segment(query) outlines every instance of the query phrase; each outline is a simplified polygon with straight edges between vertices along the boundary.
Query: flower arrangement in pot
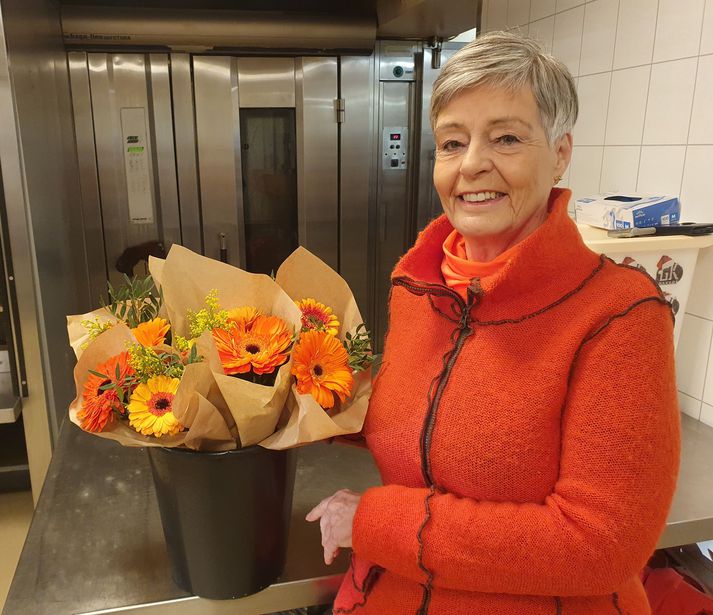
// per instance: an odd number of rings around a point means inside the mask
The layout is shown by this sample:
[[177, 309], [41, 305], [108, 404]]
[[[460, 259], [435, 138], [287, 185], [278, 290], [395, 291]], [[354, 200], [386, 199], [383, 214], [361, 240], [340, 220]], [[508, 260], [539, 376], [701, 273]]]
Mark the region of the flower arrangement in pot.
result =
[[69, 338], [78, 358], [74, 373], [77, 396], [70, 406], [70, 420], [86, 431], [131, 446], [147, 446], [175, 582], [183, 589], [208, 598], [230, 598], [254, 593], [272, 583], [281, 572], [285, 555], [295, 469], [294, 447], [361, 430], [369, 398], [371, 354], [368, 336], [348, 284], [320, 260], [301, 247], [284, 262], [276, 277], [249, 273], [174, 245], [166, 260], [150, 259], [151, 278], [128, 280], [120, 289], [109, 288], [109, 303], [89, 314], [68, 317]]

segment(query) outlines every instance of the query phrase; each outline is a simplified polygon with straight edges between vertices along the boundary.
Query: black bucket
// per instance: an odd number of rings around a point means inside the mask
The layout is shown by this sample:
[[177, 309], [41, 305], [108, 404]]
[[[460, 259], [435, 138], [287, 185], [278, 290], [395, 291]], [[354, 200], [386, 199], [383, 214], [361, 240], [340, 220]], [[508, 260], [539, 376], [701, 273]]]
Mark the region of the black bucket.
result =
[[188, 593], [211, 599], [231, 599], [253, 594], [269, 586], [280, 576], [284, 567], [291, 514], [296, 458], [294, 449], [279, 452], [252, 445], [246, 449], [216, 453], [202, 453], [185, 449], [152, 447], [148, 450], [174, 582]]

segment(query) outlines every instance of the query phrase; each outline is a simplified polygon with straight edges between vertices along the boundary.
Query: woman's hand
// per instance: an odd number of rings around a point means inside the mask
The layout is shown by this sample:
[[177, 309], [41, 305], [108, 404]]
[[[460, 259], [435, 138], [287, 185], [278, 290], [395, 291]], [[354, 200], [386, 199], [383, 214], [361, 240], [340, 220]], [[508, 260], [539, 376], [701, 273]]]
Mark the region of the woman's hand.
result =
[[356, 510], [362, 495], [345, 489], [337, 492], [330, 497], [325, 499], [306, 515], [306, 520], [312, 522], [319, 519], [322, 537], [322, 545], [324, 549], [324, 560], [327, 565], [331, 564], [338, 554], [340, 548], [350, 548], [352, 544], [352, 525]]

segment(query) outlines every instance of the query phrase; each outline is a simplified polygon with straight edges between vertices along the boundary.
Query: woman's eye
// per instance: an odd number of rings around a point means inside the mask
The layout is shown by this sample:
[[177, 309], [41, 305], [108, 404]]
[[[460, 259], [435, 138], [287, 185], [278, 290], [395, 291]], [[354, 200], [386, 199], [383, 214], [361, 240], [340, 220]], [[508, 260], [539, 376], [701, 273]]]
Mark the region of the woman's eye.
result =
[[518, 143], [521, 141], [515, 135], [507, 134], [496, 138], [496, 142], [500, 144], [507, 145], [513, 145]]
[[440, 148], [444, 151], [452, 151], [460, 148], [464, 145], [463, 144], [457, 141], [451, 140], [444, 142]]

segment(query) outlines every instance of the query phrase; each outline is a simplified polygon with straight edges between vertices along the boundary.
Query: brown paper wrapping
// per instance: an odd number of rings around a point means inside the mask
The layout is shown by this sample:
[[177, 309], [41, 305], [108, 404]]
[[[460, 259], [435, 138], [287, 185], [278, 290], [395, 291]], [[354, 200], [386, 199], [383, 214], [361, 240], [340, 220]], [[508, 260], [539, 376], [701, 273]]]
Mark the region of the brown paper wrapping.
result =
[[[217, 289], [221, 308], [230, 309], [248, 305], [254, 306], [266, 314], [278, 316], [298, 331], [301, 325], [301, 312], [287, 294], [269, 276], [249, 273], [224, 263], [201, 256], [179, 245], [173, 245], [165, 261], [160, 263], [159, 259], [151, 259], [149, 267], [153, 276], [155, 271], [162, 287], [166, 309], [174, 334], [189, 337], [187, 316], [189, 309], [195, 312], [205, 307], [205, 298], [211, 290]], [[240, 443], [243, 447], [258, 443], [273, 433], [283, 410], [292, 380], [290, 376], [291, 360], [280, 368], [274, 385], [270, 387], [256, 384], [224, 374], [213, 340], [209, 333], [204, 333], [198, 341], [198, 352], [204, 356], [219, 390], [226, 403], [238, 432]], [[162, 263], [160, 272], [155, 266]]]
[[103, 307], [88, 313], [79, 315], [71, 315], [67, 316], [67, 323], [69, 342], [75, 353], [76, 358], [79, 359], [84, 351], [83, 346], [90, 343], [91, 339], [89, 333], [81, 323], [86, 320], [94, 321], [96, 319], [102, 324], [108, 322], [117, 323], [118, 319], [107, 309]]
[[[279, 429], [259, 444], [267, 448], [281, 450], [337, 436], [358, 433], [362, 428], [371, 391], [371, 369], [355, 374], [354, 391], [349, 399], [337, 406], [338, 412], [330, 417], [311, 395], [300, 395], [293, 383], [287, 402], [288, 419], [285, 425], [281, 423]], [[285, 260], [277, 272], [276, 281], [294, 301], [312, 298], [332, 308], [340, 323], [339, 339], [343, 341], [347, 332], [353, 333], [363, 321], [354, 297], [345, 280], [325, 263], [301, 246]]]
[[[125, 421], [115, 420], [107, 424], [104, 431], [94, 434], [101, 437], [114, 440], [125, 446], [155, 446], [174, 447], [184, 445], [190, 448], [204, 450], [226, 450], [235, 449], [236, 445], [226, 421], [214, 402], [221, 403], [221, 399], [213, 393], [211, 402], [204, 396], [203, 391], [210, 398], [213, 385], [212, 373], [200, 363], [187, 366], [174, 399], [174, 412], [187, 430], [176, 435], [157, 438], [144, 436], [132, 429]], [[70, 405], [69, 411], [70, 421], [80, 426], [77, 414], [81, 408], [83, 387], [89, 375], [89, 371], [110, 358], [126, 350], [128, 345], [136, 342], [129, 328], [121, 323], [104, 332], [91, 343], [81, 355], [74, 370], [74, 377], [77, 396]]]

